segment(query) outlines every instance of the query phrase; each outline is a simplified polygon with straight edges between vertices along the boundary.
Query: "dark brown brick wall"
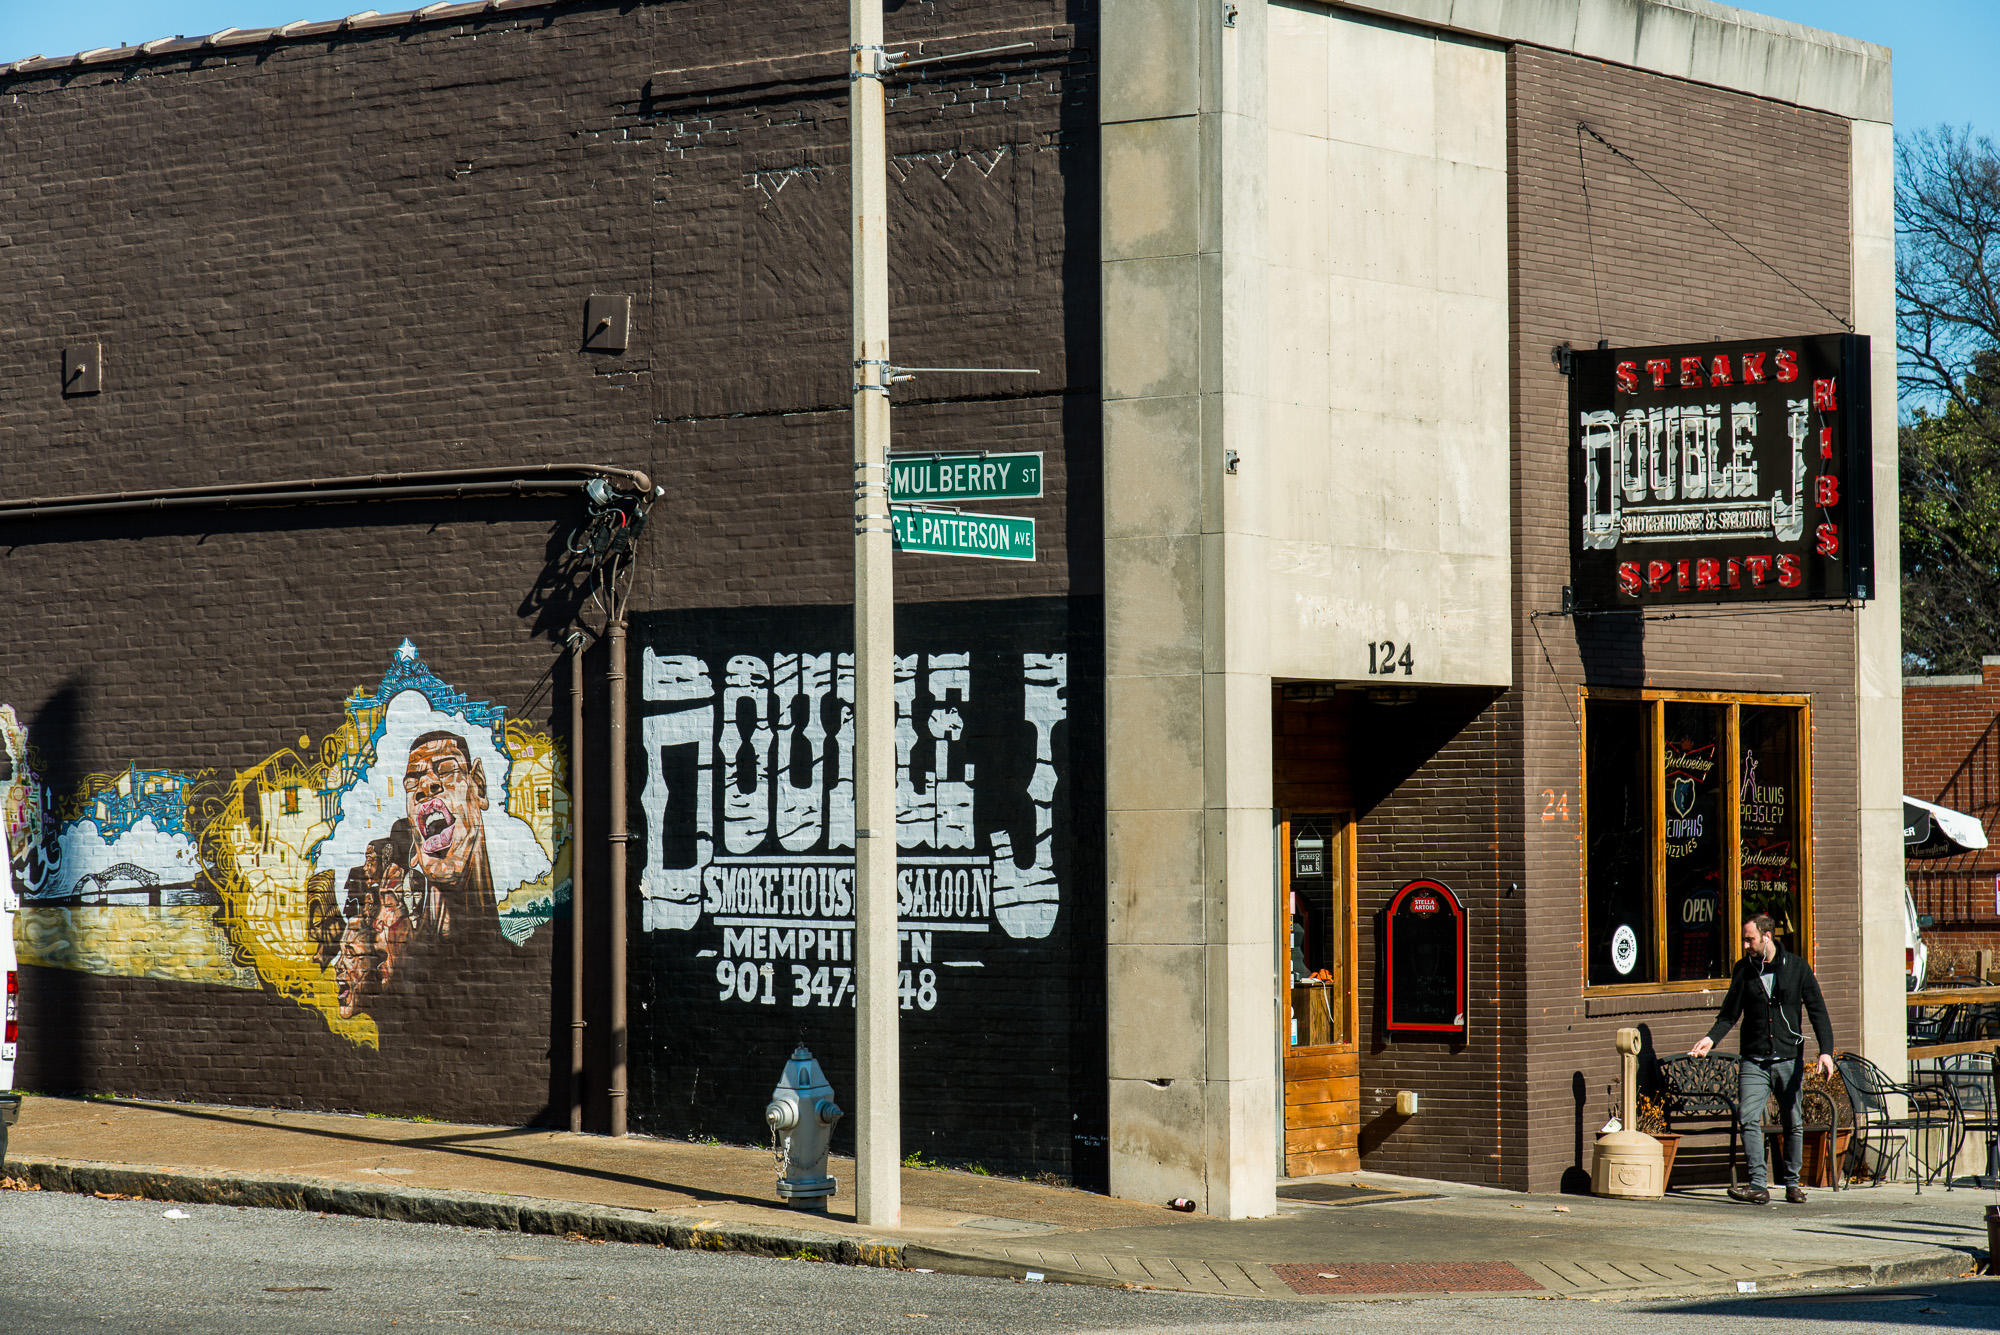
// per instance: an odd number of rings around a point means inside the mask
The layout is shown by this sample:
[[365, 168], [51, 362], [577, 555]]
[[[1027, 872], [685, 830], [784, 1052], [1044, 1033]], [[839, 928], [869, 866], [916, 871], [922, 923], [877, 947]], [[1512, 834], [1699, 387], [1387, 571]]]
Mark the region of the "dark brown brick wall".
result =
[[[1509, 58], [1510, 223], [1514, 448], [1515, 686], [1498, 697], [1435, 691], [1395, 710], [1363, 705], [1357, 695], [1309, 708], [1279, 705], [1279, 801], [1350, 794], [1357, 812], [1362, 978], [1375, 988], [1378, 916], [1403, 882], [1425, 874], [1454, 887], [1469, 908], [1469, 1013], [1465, 1043], [1385, 1041], [1377, 1027], [1378, 994], [1364, 990], [1360, 1139], [1366, 1168], [1542, 1190], [1574, 1186], [1617, 1075], [1613, 1030], [1637, 1024], [1660, 1054], [1685, 1049], [1711, 1022], [1698, 1001], [1620, 997], [1587, 1004], [1583, 991], [1580, 688], [1587, 685], [1811, 695], [1813, 711], [1816, 960], [1840, 1037], [1851, 1040], [1857, 1015], [1853, 614], [1835, 608], [1763, 612], [1587, 621], [1556, 616], [1569, 569], [1567, 382], [1549, 361], [1556, 343], [1638, 345], [1831, 331], [1837, 322], [1587, 136], [1588, 212], [1578, 171], [1578, 121], [1594, 128], [1836, 312], [1848, 309], [1848, 128], [1837, 119], [1537, 49], [1517, 46]], [[1422, 1096], [1415, 1119], [1393, 1114], [1394, 1093], [1407, 1087]], [[1409, 721], [1397, 728], [1367, 719], [1395, 712]]]
[[[17, 497], [391, 470], [588, 460], [647, 469], [666, 490], [647, 535], [634, 609], [841, 603], [849, 591], [845, 15], [840, 9], [593, 2], [549, 5], [472, 23], [418, 25], [0, 80], [0, 287], [9, 297], [0, 404], [9, 424], [7, 494]], [[339, 722], [342, 696], [376, 680], [404, 634], [451, 685], [561, 732], [567, 705], [545, 680], [579, 595], [554, 569], [575, 505], [523, 500], [15, 525], [0, 556], [0, 581], [19, 613], [0, 655], [6, 697], [32, 726], [58, 792], [83, 774], [125, 767], [234, 771]], [[1041, 520], [1042, 558], [1033, 566], [902, 557], [898, 596], [931, 601], [1091, 593], [1098, 587], [1096, 199], [1088, 6], [1055, 0], [979, 0], [890, 14], [892, 39], [1034, 40], [1036, 47], [891, 87], [894, 349], [923, 364], [1039, 366], [1039, 380], [925, 379], [899, 390], [898, 445], [909, 448], [1040, 448], [1050, 455], [1047, 499], [1020, 507]], [[22, 1084], [516, 1121], [544, 1111], [564, 938], [547, 929], [453, 1019], [432, 1051], [380, 1057], [330, 1038], [313, 1014], [267, 994], [29, 969]], [[595, 291], [634, 296], [633, 344], [622, 355], [581, 352], [584, 297]], [[58, 392], [63, 347], [95, 339], [104, 343], [104, 393], [67, 399]]]
[[[1523, 1121], [1518, 1093], [1508, 1085], [1521, 1047], [1518, 834], [1501, 799], [1510, 769], [1493, 691], [1425, 690], [1404, 703], [1384, 703], [1357, 688], [1318, 701], [1275, 699], [1276, 802], [1287, 811], [1353, 811], [1356, 816], [1357, 979], [1361, 988], [1358, 1132], [1366, 1168], [1504, 1186], [1508, 1161], [1519, 1156]], [[1467, 911], [1468, 1005], [1465, 1041], [1402, 1036], [1391, 1042], [1381, 1032], [1380, 956], [1382, 915], [1400, 887], [1419, 876], [1441, 880], [1458, 896]], [[1414, 1120], [1394, 1113], [1395, 1094], [1403, 1088], [1418, 1091], [1422, 1108]]]
[[1548, 1190], [1570, 1181], [1617, 1077], [1613, 1030], [1637, 1024], [1659, 1054], [1683, 1050], [1711, 1023], [1709, 1012], [1680, 1010], [1592, 1015], [1584, 999], [1579, 824], [1541, 821], [1545, 788], [1568, 793], [1572, 815], [1580, 811], [1579, 686], [1588, 685], [1810, 694], [1812, 700], [1815, 960], [1841, 1044], [1853, 1042], [1858, 1015], [1858, 880], [1854, 754], [1855, 619], [1851, 611], [1787, 609], [1721, 616], [1576, 619], [1555, 616], [1568, 568], [1567, 383], [1549, 360], [1554, 344], [1636, 346], [1839, 330], [1833, 317], [1585, 135], [1588, 213], [1578, 164], [1579, 121], [1596, 130], [1806, 292], [1842, 315], [1850, 309], [1849, 130], [1841, 119], [1534, 48], [1516, 47], [1510, 60], [1510, 189], [1516, 595], [1515, 686], [1502, 716], [1519, 764], [1508, 805], [1523, 831], [1524, 1059], [1518, 1069], [1526, 1110], [1526, 1171], [1509, 1164], [1508, 1184]]

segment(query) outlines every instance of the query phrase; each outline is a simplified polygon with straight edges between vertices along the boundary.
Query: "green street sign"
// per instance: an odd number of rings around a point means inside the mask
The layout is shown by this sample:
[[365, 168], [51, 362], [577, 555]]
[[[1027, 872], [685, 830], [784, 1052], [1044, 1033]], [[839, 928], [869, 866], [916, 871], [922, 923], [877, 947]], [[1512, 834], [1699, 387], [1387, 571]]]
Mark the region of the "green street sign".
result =
[[1035, 559], [1035, 520], [1028, 518], [892, 507], [892, 520], [897, 548], [903, 552], [936, 554], [1031, 562]]
[[1043, 454], [1039, 452], [946, 456], [922, 455], [889, 456], [891, 500], [898, 502], [945, 502], [1042, 497], [1043, 493]]

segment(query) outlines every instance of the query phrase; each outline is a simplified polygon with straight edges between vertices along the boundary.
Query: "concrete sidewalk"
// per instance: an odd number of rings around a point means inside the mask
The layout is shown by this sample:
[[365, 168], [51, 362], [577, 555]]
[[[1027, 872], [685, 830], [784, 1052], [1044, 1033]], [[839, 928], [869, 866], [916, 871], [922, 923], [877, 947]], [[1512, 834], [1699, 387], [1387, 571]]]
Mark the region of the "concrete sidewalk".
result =
[[1468, 1294], [1620, 1299], [1848, 1285], [1923, 1282], [1969, 1273], [1984, 1256], [1983, 1207], [1994, 1192], [1893, 1187], [1815, 1193], [1805, 1206], [1744, 1207], [1711, 1188], [1645, 1203], [1522, 1194], [1361, 1173], [1286, 1183], [1277, 1217], [1230, 1222], [1058, 1187], [943, 1170], [905, 1169], [903, 1229], [863, 1229], [852, 1219], [852, 1161], [834, 1162], [841, 1189], [828, 1216], [799, 1215], [777, 1202], [772, 1155], [744, 1147], [183, 1104], [29, 1097], [14, 1128], [4, 1171], [13, 1186], [296, 1209], [663, 1245], [1052, 1281], [1154, 1287], [1277, 1300]]

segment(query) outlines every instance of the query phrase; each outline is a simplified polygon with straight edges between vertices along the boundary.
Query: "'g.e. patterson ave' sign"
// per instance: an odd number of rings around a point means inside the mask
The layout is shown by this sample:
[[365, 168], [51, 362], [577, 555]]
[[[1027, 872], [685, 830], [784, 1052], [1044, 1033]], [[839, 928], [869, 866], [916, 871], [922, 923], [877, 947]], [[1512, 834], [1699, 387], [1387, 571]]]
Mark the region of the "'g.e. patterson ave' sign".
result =
[[1035, 519], [1029, 518], [892, 506], [891, 515], [895, 546], [897, 551], [1018, 561], [1034, 561], [1036, 552]]
[[1595, 610], [1648, 605], [1871, 597], [1873, 580], [1869, 344], [1867, 336], [1845, 334], [1574, 353], [1570, 390], [1572, 582], [1578, 609]]

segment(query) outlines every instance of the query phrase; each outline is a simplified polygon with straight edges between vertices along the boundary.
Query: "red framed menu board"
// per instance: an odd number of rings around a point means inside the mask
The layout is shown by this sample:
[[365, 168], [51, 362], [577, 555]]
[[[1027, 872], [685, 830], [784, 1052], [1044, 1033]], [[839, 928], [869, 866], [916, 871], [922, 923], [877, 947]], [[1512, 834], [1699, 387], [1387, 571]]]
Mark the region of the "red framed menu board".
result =
[[1383, 936], [1384, 999], [1383, 1028], [1388, 1034], [1464, 1035], [1466, 1028], [1467, 976], [1465, 909], [1455, 894], [1440, 881], [1419, 878], [1406, 883], [1393, 898], [1384, 915]]

